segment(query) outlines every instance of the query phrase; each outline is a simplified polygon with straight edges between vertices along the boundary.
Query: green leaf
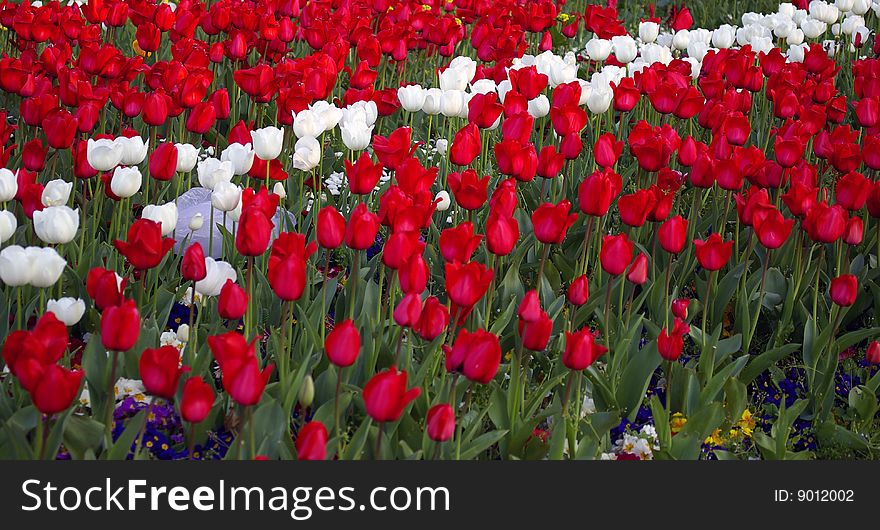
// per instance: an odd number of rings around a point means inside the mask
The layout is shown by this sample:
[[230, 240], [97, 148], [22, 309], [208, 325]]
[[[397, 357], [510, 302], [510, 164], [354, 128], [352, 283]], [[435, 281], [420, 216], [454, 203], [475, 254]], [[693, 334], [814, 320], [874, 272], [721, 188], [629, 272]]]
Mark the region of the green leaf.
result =
[[104, 425], [90, 417], [77, 415], [71, 415], [68, 420], [64, 430], [63, 439], [64, 445], [74, 459], [81, 459], [85, 458], [86, 453], [89, 449], [96, 453], [102, 442], [103, 438]]
[[482, 452], [496, 443], [507, 434], [508, 430], [495, 430], [483, 434], [473, 440], [464, 447], [463, 448], [460, 456], [462, 460], [469, 460], [474, 458]]

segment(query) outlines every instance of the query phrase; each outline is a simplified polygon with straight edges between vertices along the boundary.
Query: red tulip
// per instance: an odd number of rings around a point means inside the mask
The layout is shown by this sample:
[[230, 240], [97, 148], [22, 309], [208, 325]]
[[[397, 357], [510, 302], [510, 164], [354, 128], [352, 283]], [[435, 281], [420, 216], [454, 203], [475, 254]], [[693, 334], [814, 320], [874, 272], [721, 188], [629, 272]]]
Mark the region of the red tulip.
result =
[[368, 194], [372, 192], [381, 178], [383, 168], [382, 163], [373, 163], [369, 154], [365, 150], [354, 164], [345, 159], [346, 175], [351, 193], [362, 195]]
[[687, 240], [687, 235], [688, 221], [679, 215], [665, 220], [658, 230], [657, 236], [661, 247], [667, 252], [674, 254], [678, 254], [683, 250]]
[[473, 332], [463, 329], [456, 338], [452, 348], [445, 348], [446, 361], [445, 365], [447, 370], [452, 373], [460, 373], [473, 382], [487, 384], [495, 377], [501, 360], [501, 350], [497, 335], [482, 329], [478, 329]]
[[859, 290], [857, 277], [851, 274], [844, 274], [832, 279], [830, 286], [830, 293], [832, 301], [837, 305], [847, 307], [854, 304]]
[[150, 269], [159, 265], [164, 257], [174, 244], [174, 239], [162, 237], [162, 231], [160, 223], [147, 219], [137, 219], [128, 229], [127, 241], [114, 240], [114, 247], [137, 269], [143, 270]]
[[180, 405], [182, 420], [192, 423], [199, 423], [205, 420], [209, 414], [216, 398], [214, 391], [210, 385], [205, 382], [200, 376], [188, 378], [184, 385]]
[[620, 176], [609, 169], [601, 171], [596, 171], [584, 179], [579, 186], [579, 191], [578, 195], [580, 208], [583, 213], [598, 217], [604, 216], [607, 212], [613, 200], [620, 192], [622, 188], [622, 181]]
[[864, 233], [864, 223], [860, 217], [854, 216], [847, 221], [846, 228], [842, 238], [845, 243], [854, 246], [861, 244]]
[[43, 132], [50, 147], [57, 149], [68, 149], [73, 143], [77, 130], [77, 121], [71, 113], [61, 108], [56, 108], [44, 117], [41, 124]]
[[621, 220], [625, 224], [632, 227], [640, 227], [647, 222], [648, 217], [657, 205], [657, 196], [649, 190], [639, 188], [636, 192], [621, 196], [617, 205]]
[[665, 328], [660, 332], [657, 341], [658, 352], [662, 358], [668, 361], [676, 361], [680, 356], [682, 352], [684, 344], [683, 337], [690, 332], [690, 326], [686, 323], [678, 318], [676, 318], [671, 333]]
[[866, 359], [869, 363], [874, 364], [880, 364], [880, 342], [875, 340], [870, 343], [867, 349], [866, 354]]
[[430, 272], [426, 262], [421, 253], [415, 253], [408, 257], [397, 271], [397, 276], [401, 289], [405, 293], [413, 293], [420, 294], [426, 290]]
[[512, 216], [491, 212], [489, 215], [486, 226], [486, 241], [487, 249], [493, 254], [500, 256], [508, 255], [512, 252], [520, 236], [519, 226], [517, 220]]
[[637, 285], [642, 285], [647, 281], [648, 267], [648, 258], [644, 253], [640, 253], [631, 264], [626, 278], [630, 282]]
[[187, 247], [181, 263], [181, 275], [185, 281], [198, 281], [202, 280], [207, 276], [206, 263], [205, 257], [200, 243], [196, 242]]
[[168, 345], [153, 349], [149, 348], [142, 352], [139, 362], [139, 372], [145, 388], [150, 394], [170, 400], [175, 396], [179, 380], [184, 370], [179, 366], [180, 360], [180, 352], [174, 346]]
[[794, 225], [794, 219], [785, 219], [779, 211], [774, 208], [761, 215], [756, 216], [754, 226], [755, 231], [761, 244], [768, 249], [776, 249], [782, 246], [788, 238]]
[[478, 177], [477, 172], [473, 169], [468, 169], [463, 172], [454, 172], [449, 174], [447, 178], [448, 183], [458, 205], [467, 210], [475, 210], [480, 208], [487, 201], [487, 190], [490, 180], [490, 176]]
[[847, 214], [845, 209], [839, 205], [830, 206], [824, 202], [819, 202], [807, 211], [806, 217], [803, 222], [803, 226], [810, 238], [817, 242], [824, 243], [832, 243], [837, 241], [843, 234], [846, 228]]
[[600, 253], [600, 261], [603, 269], [609, 274], [615, 276], [622, 274], [632, 261], [633, 244], [625, 233], [617, 235], [608, 235], [604, 236]]
[[235, 246], [237, 251], [244, 256], [258, 256], [263, 254], [269, 246], [272, 230], [274, 226], [272, 221], [260, 207], [254, 206], [243, 208], [235, 236]]
[[230, 320], [239, 320], [245, 315], [248, 303], [248, 296], [246, 291], [235, 283], [232, 279], [227, 279], [220, 292], [218, 299], [218, 313], [222, 318]]
[[577, 219], [577, 214], [569, 213], [571, 209], [571, 202], [564, 200], [555, 205], [551, 203], [543, 203], [533, 212], [532, 217], [533, 228], [536, 238], [543, 243], [548, 244], [561, 244], [564, 239], [568, 229], [572, 226]]
[[582, 328], [573, 333], [566, 331], [566, 335], [565, 348], [562, 359], [563, 365], [571, 370], [580, 371], [586, 369], [591, 365], [600, 357], [607, 352], [607, 348], [595, 342], [595, 335], [587, 328]]
[[383, 248], [382, 261], [385, 266], [393, 270], [397, 270], [401, 268], [406, 261], [413, 255], [420, 254], [424, 251], [425, 245], [421, 240], [419, 231], [416, 230], [394, 231], [388, 237]]
[[22, 164], [27, 169], [31, 171], [39, 172], [44, 169], [46, 155], [49, 147], [44, 148], [42, 142], [38, 137], [25, 144], [22, 150]]
[[436, 297], [431, 296], [425, 300], [418, 323], [412, 329], [423, 339], [427, 341], [432, 341], [441, 335], [446, 329], [449, 323], [449, 312], [446, 306], [439, 301]]
[[674, 300], [672, 304], [672, 312], [674, 316], [682, 320], [686, 320], [688, 313], [688, 308], [690, 303], [690, 299], [684, 298], [680, 298]]
[[317, 240], [320, 246], [327, 249], [334, 249], [340, 246], [344, 240], [345, 232], [345, 219], [340, 212], [333, 207], [328, 205], [321, 209], [318, 214], [317, 225]]
[[603, 168], [608, 168], [612, 167], [616, 164], [622, 153], [624, 145], [622, 141], [618, 141], [613, 133], [608, 132], [599, 136], [594, 146], [593, 156], [597, 164]]
[[559, 153], [553, 145], [549, 145], [542, 148], [538, 156], [537, 175], [543, 178], [555, 178], [560, 172], [565, 164], [566, 158], [560, 151]]
[[352, 365], [356, 360], [361, 348], [361, 339], [360, 334], [353, 321], [349, 319], [336, 324], [332, 331], [326, 337], [324, 349], [329, 361], [338, 367], [343, 368]]
[[477, 262], [464, 263], [454, 262], [445, 264], [445, 285], [450, 300], [459, 307], [470, 308], [485, 294], [494, 275], [494, 271]]
[[56, 364], [48, 364], [29, 392], [35, 407], [43, 414], [50, 415], [62, 412], [69, 408], [74, 399], [78, 396], [83, 375], [83, 371], [71, 371]]
[[128, 300], [117, 306], [108, 307], [103, 311], [101, 319], [101, 338], [103, 346], [108, 350], [124, 352], [132, 348], [137, 342], [139, 336], [141, 323], [137, 306], [133, 300]]
[[408, 127], [400, 127], [390, 134], [387, 138], [379, 135], [374, 136], [373, 143], [373, 149], [382, 165], [389, 169], [394, 170], [407, 158], [409, 158], [414, 148], [411, 147], [411, 137], [412, 129]]
[[527, 349], [534, 351], [541, 351], [546, 348], [552, 332], [553, 322], [545, 311], [541, 310], [538, 316], [534, 321], [530, 321], [520, 318], [518, 322], [518, 331], [521, 337], [523, 346]]
[[589, 296], [589, 284], [587, 275], [581, 275], [574, 279], [567, 289], [566, 297], [569, 303], [576, 306], [581, 306], [587, 303]]
[[250, 406], [259, 403], [274, 366], [270, 365], [261, 371], [254, 349], [254, 342], [249, 343], [237, 332], [232, 331], [221, 335], [207, 337], [208, 344], [221, 369], [223, 386], [232, 399], [241, 405]]
[[426, 420], [428, 437], [437, 442], [443, 442], [449, 440], [453, 435], [455, 428], [455, 414], [451, 405], [447, 403], [440, 403], [430, 408], [427, 414]]
[[502, 105], [498, 102], [498, 97], [497, 92], [491, 92], [474, 94], [468, 104], [468, 121], [473, 124], [482, 129], [486, 129], [493, 126], [500, 116], [504, 109]]
[[469, 261], [474, 252], [484, 237], [481, 235], [474, 235], [474, 226], [470, 221], [464, 222], [453, 228], [444, 229], [441, 233], [439, 239], [439, 245], [441, 254], [446, 261], [451, 262], [457, 261], [463, 263]]
[[481, 149], [481, 142], [479, 129], [475, 123], [469, 123], [456, 133], [449, 151], [449, 160], [454, 164], [465, 166], [469, 165], [480, 153]]
[[115, 272], [103, 268], [95, 267], [90, 270], [87, 277], [86, 286], [87, 293], [93, 300], [97, 308], [102, 311], [108, 307], [116, 306], [124, 303], [124, 289], [126, 284], [126, 280], [118, 277]]
[[204, 134], [212, 128], [217, 118], [217, 113], [214, 105], [210, 102], [200, 102], [190, 110], [185, 126], [188, 131], [197, 134]]
[[162, 142], [152, 153], [149, 158], [149, 167], [150, 175], [154, 178], [161, 181], [170, 181], [174, 176], [176, 172], [178, 159], [178, 152], [176, 146], [171, 142]]
[[325, 460], [327, 455], [326, 448], [328, 437], [328, 433], [326, 428], [322, 422], [313, 420], [301, 427], [297, 435], [295, 445], [297, 452], [297, 460], [315, 460], [320, 461]]
[[732, 251], [733, 241], [723, 242], [719, 233], [713, 233], [705, 240], [695, 240], [694, 244], [696, 248], [696, 256], [702, 268], [711, 271], [719, 270], [725, 266], [731, 257]]
[[394, 421], [400, 418], [405, 407], [420, 395], [421, 390], [417, 387], [407, 390], [407, 371], [398, 371], [393, 365], [392, 367], [376, 374], [367, 382], [363, 390], [363, 398], [367, 412], [373, 420], [380, 423]]
[[355, 250], [364, 250], [374, 245], [379, 226], [379, 217], [374, 213], [370, 212], [365, 203], [359, 203], [350, 214], [345, 236], [345, 242], [348, 247]]
[[850, 172], [840, 177], [835, 188], [835, 195], [837, 204], [850, 211], [860, 210], [865, 204], [873, 188], [873, 183], [861, 174], [856, 172]]
[[422, 302], [418, 293], [409, 293], [403, 297], [394, 310], [393, 317], [396, 324], [402, 327], [414, 327], [419, 321], [422, 309]]

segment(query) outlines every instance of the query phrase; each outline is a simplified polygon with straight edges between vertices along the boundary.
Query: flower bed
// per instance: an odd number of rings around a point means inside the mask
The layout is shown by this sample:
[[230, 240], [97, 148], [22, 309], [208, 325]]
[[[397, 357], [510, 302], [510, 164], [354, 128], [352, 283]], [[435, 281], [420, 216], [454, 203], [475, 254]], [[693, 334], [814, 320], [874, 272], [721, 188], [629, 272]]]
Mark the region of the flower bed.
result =
[[734, 12], [727, 2], [648, 6], [540, 1], [216, 1], [76, 0], [69, 3], [0, 3], [2, 29], [0, 154], [0, 307], [4, 307], [0, 415], [0, 457], [22, 459], [754, 459], [871, 458], [880, 446], [877, 414], [880, 290], [880, 42], [875, 39], [880, 4], [867, 0], [760, 5], [767, 14]]

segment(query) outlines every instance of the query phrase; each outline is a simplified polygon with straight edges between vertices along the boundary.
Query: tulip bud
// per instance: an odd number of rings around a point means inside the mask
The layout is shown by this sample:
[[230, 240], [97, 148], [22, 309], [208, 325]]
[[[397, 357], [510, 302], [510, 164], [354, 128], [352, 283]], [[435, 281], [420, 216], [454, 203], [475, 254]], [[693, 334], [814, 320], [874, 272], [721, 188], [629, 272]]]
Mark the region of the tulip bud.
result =
[[452, 437], [455, 427], [455, 414], [450, 404], [446, 403], [442, 403], [432, 406], [428, 411], [426, 420], [428, 437], [436, 442], [443, 442], [448, 440]]
[[216, 398], [214, 391], [201, 377], [190, 377], [184, 385], [181, 402], [181, 416], [183, 420], [192, 423], [198, 423], [205, 420], [210, 413]]
[[302, 408], [308, 408], [313, 402], [315, 391], [314, 381], [311, 375], [307, 374], [304, 378], [298, 392], [298, 402]]
[[880, 342], [875, 340], [869, 344], [866, 354], [866, 358], [869, 363], [874, 364], [880, 364]]
[[287, 197], [286, 190], [284, 186], [281, 182], [276, 182], [273, 188], [273, 194], [277, 195], [281, 200]]
[[48, 312], [54, 313], [57, 318], [67, 326], [72, 326], [79, 322], [85, 311], [85, 302], [81, 299], [77, 299], [70, 297], [66, 297], [56, 300], [51, 298], [47, 303], [46, 308]]
[[197, 231], [201, 229], [204, 223], [204, 219], [202, 213], [197, 213], [191, 218], [188, 226], [191, 231]]
[[682, 320], [686, 320], [688, 315], [688, 308], [690, 303], [690, 299], [686, 298], [680, 298], [674, 300], [671, 307], [673, 315], [678, 318]]
[[436, 209], [439, 211], [444, 211], [448, 210], [451, 204], [451, 200], [449, 194], [446, 190], [440, 190], [436, 195], [434, 200], [436, 204]]
[[832, 279], [830, 287], [830, 293], [832, 301], [839, 306], [847, 307], [854, 304], [859, 291], [858, 281], [855, 275], [849, 274], [844, 274]]
[[176, 332], [176, 337], [180, 342], [185, 343], [189, 342], [190, 334], [190, 329], [188, 324], [180, 324]]

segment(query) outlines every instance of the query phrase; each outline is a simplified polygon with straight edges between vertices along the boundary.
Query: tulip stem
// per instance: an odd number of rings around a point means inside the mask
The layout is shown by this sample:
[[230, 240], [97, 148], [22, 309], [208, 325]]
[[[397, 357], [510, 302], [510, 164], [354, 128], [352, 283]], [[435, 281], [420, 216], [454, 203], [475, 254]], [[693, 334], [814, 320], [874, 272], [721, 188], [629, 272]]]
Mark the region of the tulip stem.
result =
[[360, 268], [360, 250], [354, 250], [352, 259], [352, 263], [350, 268], [351, 286], [349, 297], [349, 304], [348, 313], [349, 319], [354, 320], [355, 309], [357, 293], [359, 272]]
[[543, 290], [542, 286], [543, 282], [543, 277], [545, 265], [550, 251], [550, 244], [544, 244], [544, 246], [538, 272], [536, 288], [538, 289], [539, 299]]
[[375, 460], [382, 460], [382, 445], [383, 427], [383, 423], [378, 423], [377, 428], [376, 445], [375, 443], [374, 456]]
[[342, 455], [342, 445], [341, 434], [339, 401], [341, 392], [341, 387], [344, 367], [339, 367], [337, 373], [337, 377], [335, 389], [334, 412], [334, 423], [335, 435], [337, 443], [337, 454], [341, 459]]
[[[715, 271], [709, 271], [707, 282], [707, 291], [704, 309], [703, 309], [701, 333], [702, 337], [702, 352], [705, 356], [706, 344], [706, 338], [708, 333], [707, 328], [707, 319], [711, 306], [712, 283], [714, 278]], [[711, 375], [712, 369], [711, 364], [707, 367], [709, 376], [707, 376], [707, 382]]]
[[609, 273], [609, 275], [606, 287], [605, 303], [604, 314], [604, 318], [606, 342], [610, 345], [610, 323], [609, 319], [610, 307], [611, 292], [612, 288], [613, 278]]
[[105, 415], [105, 450], [109, 452], [112, 441], [112, 435], [113, 413], [115, 406], [115, 382], [118, 359], [118, 352], [114, 351], [109, 351], [110, 355], [112, 356], [110, 377], [109, 382], [109, 388], [107, 396], [107, 403]]
[[751, 323], [751, 328], [749, 333], [744, 342], [744, 353], [748, 354], [750, 344], [756, 330], [758, 321], [762, 310], [763, 301], [765, 294], [766, 279], [770, 258], [771, 250], [767, 249], [765, 256], [763, 265], [759, 291], [758, 303], [755, 316]]
[[247, 267], [246, 278], [248, 299], [248, 303], [246, 309], [245, 338], [249, 340], [252, 324], [252, 307], [254, 303], [252, 282], [253, 276], [254, 260], [253, 256], [247, 256]]
[[669, 330], [669, 315], [670, 311], [669, 296], [669, 292], [671, 272], [672, 267], [673, 263], [673, 255], [669, 252], [668, 257], [667, 265], [665, 273], [665, 286], [664, 290], [665, 302], [664, 304], [665, 308], [665, 315], [664, 326]]
[[144, 440], [147, 428], [150, 418], [153, 414], [154, 403], [156, 398], [154, 397], [151, 401], [146, 413], [146, 418], [140, 430], [139, 435], [137, 439], [137, 445], [135, 450], [134, 459], [139, 461], [144, 444]]

